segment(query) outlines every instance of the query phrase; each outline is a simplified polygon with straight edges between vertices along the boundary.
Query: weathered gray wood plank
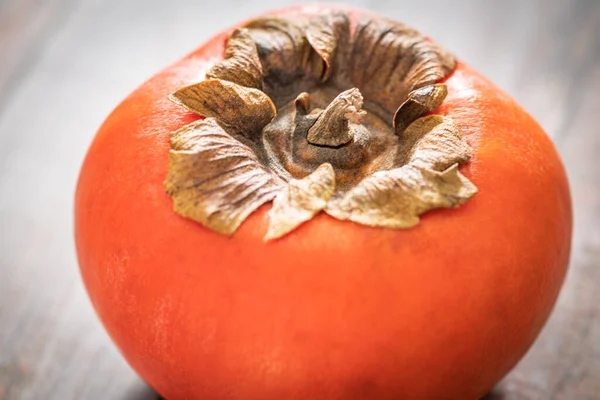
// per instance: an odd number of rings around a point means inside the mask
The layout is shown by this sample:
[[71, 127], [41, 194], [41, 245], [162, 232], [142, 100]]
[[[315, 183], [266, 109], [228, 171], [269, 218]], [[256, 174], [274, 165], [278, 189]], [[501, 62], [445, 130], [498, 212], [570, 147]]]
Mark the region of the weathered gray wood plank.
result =
[[0, 4], [0, 53], [2, 61], [0, 65], [0, 110], [20, 84], [36, 66], [37, 57], [56, 31], [60, 29], [60, 25], [65, 22], [75, 4], [73, 0], [56, 0], [48, 2], [36, 0], [3, 0]]

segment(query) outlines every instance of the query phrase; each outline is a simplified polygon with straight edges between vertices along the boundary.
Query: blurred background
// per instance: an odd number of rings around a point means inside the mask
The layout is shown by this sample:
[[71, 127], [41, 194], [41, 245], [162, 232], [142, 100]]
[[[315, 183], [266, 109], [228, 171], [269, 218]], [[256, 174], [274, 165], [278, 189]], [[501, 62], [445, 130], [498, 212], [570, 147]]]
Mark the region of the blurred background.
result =
[[[69, 399], [151, 400], [157, 398], [126, 365], [96, 319], [78, 274], [73, 241], [73, 196], [78, 172], [87, 148], [103, 119], [125, 96], [153, 74], [185, 55], [218, 31], [267, 10], [299, 2], [294, 1], [200, 0], [0, 0], [0, 400]], [[519, 102], [540, 122], [559, 148], [569, 174], [574, 201], [575, 229], [570, 272], [553, 316], [532, 350], [488, 398], [515, 400], [600, 400], [600, 131], [600, 0], [519, 0], [497, 1], [441, 0], [360, 0], [344, 2], [376, 11], [419, 28], [489, 77]]]

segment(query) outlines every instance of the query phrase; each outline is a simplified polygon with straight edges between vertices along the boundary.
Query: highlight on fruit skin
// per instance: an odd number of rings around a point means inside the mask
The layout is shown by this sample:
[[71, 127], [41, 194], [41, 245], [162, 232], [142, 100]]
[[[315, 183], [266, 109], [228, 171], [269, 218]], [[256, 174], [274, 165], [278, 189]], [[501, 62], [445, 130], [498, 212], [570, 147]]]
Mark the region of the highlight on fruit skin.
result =
[[235, 30], [228, 39], [224, 59], [209, 70], [205, 80], [182, 87], [170, 95], [172, 100], [206, 119], [194, 122], [172, 133], [166, 191], [173, 199], [175, 211], [219, 233], [231, 235], [251, 213], [263, 204], [274, 200], [266, 240], [281, 237], [322, 211], [333, 217], [375, 227], [409, 228], [419, 223], [419, 215], [431, 209], [457, 207], [477, 192], [476, 186], [460, 173], [457, 166], [470, 160], [472, 151], [451, 118], [427, 114], [439, 107], [447, 94], [446, 84], [440, 83], [455, 67], [454, 57], [435, 43], [402, 24], [383, 18], [362, 18], [352, 30], [347, 12], [335, 11], [315, 16], [258, 18]]

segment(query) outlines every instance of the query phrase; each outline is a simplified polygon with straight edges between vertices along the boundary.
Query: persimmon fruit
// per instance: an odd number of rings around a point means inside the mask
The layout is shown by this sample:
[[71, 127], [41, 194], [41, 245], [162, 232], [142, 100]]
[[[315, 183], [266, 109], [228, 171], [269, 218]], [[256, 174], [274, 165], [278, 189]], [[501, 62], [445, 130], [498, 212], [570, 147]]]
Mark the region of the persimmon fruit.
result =
[[[466, 64], [451, 59], [429, 41], [398, 25], [384, 32], [399, 32], [388, 49], [359, 48], [359, 33], [377, 25], [360, 25], [363, 18], [394, 24], [374, 14], [344, 7], [311, 5], [285, 9], [215, 36], [193, 53], [157, 74], [126, 98], [104, 122], [91, 145], [80, 173], [75, 202], [75, 234], [80, 271], [94, 308], [120, 352], [139, 375], [168, 400], [339, 399], [479, 399], [516, 364], [532, 344], [550, 314], [565, 275], [569, 257], [572, 219], [568, 184], [560, 158], [545, 132], [515, 101]], [[298, 140], [293, 146], [283, 143], [272, 159], [286, 168], [274, 168], [273, 188], [238, 214], [220, 180], [209, 175], [215, 165], [227, 172], [228, 164], [191, 165], [205, 128], [218, 130], [223, 139], [243, 148], [257, 168], [268, 172], [256, 134], [273, 141]], [[392, 143], [400, 149], [411, 134], [424, 137], [441, 126], [462, 150], [440, 169], [437, 161], [415, 167], [417, 183], [407, 181], [407, 165], [429, 159], [431, 146], [446, 152], [446, 142], [431, 142], [426, 149], [398, 150], [393, 166], [382, 144], [379, 154], [363, 143]], [[415, 66], [427, 54], [436, 54], [438, 76], [405, 78], [380, 89], [364, 76], [379, 80], [394, 52], [412, 47], [424, 46], [423, 54], [410, 53], [413, 76], [426, 68]], [[398, 167], [394, 180], [407, 191], [370, 192], [354, 202], [335, 203], [372, 175], [383, 179]], [[285, 129], [268, 131], [270, 125], [299, 123], [302, 117], [318, 128], [288, 137]], [[282, 32], [297, 38], [295, 53], [268, 48], [271, 39]], [[399, 110], [394, 125], [380, 123], [377, 114], [393, 116], [401, 92], [416, 99]], [[306, 81], [283, 84], [292, 55]], [[292, 24], [312, 16], [325, 16], [319, 27]], [[362, 53], [343, 66], [335, 57], [349, 56], [343, 45]], [[227, 184], [245, 185], [256, 175], [227, 178]], [[315, 196], [309, 207], [295, 197], [311, 189]], [[331, 29], [324, 22], [333, 11], [343, 19]], [[257, 57], [261, 60], [240, 72], [237, 65]], [[234, 52], [248, 45], [253, 53], [245, 59]], [[327, 32], [333, 42], [322, 41], [314, 31]], [[425, 91], [428, 101], [420, 101], [413, 90]], [[352, 32], [335, 31], [349, 21]], [[214, 183], [211, 190], [202, 187], [204, 178]], [[198, 160], [217, 160], [213, 152]], [[391, 207], [406, 198], [406, 208]], [[363, 203], [370, 195], [377, 204]], [[379, 67], [368, 64], [379, 57]], [[423, 196], [424, 186], [434, 194]]]

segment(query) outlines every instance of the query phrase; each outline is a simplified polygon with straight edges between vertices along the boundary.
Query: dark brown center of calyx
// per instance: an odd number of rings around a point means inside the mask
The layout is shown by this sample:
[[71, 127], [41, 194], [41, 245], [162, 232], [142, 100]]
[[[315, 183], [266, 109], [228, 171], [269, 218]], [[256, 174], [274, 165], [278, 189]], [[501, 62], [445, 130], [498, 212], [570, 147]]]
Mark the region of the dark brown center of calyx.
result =
[[358, 182], [375, 171], [392, 167], [398, 147], [398, 137], [394, 134], [393, 129], [374, 113], [370, 113], [363, 109], [363, 98], [358, 89], [354, 88], [342, 92], [330, 100], [331, 96], [335, 89], [326, 86], [309, 93], [303, 92], [293, 101], [279, 110], [273, 122], [264, 128], [262, 138], [265, 150], [273, 162], [280, 164], [284, 179], [289, 178], [301, 179], [313, 172], [317, 167], [324, 163], [330, 163], [334, 169], [338, 190]]
[[446, 85], [437, 83], [454, 69], [454, 58], [437, 45], [406, 26], [386, 19], [363, 19], [351, 27], [349, 16], [342, 12], [329, 12], [321, 15], [258, 19], [235, 31], [229, 39], [224, 59], [210, 70], [205, 81], [181, 88], [171, 96], [174, 101], [207, 118], [173, 132], [167, 190], [174, 200], [176, 211], [222, 233], [231, 234], [251, 212], [263, 203], [275, 199], [267, 238], [281, 237], [322, 210], [335, 217], [373, 226], [407, 228], [418, 223], [418, 215], [432, 208], [456, 206], [472, 196], [477, 190], [455, 167], [470, 158], [471, 152], [451, 118], [439, 116], [422, 117], [441, 105], [447, 93]]

